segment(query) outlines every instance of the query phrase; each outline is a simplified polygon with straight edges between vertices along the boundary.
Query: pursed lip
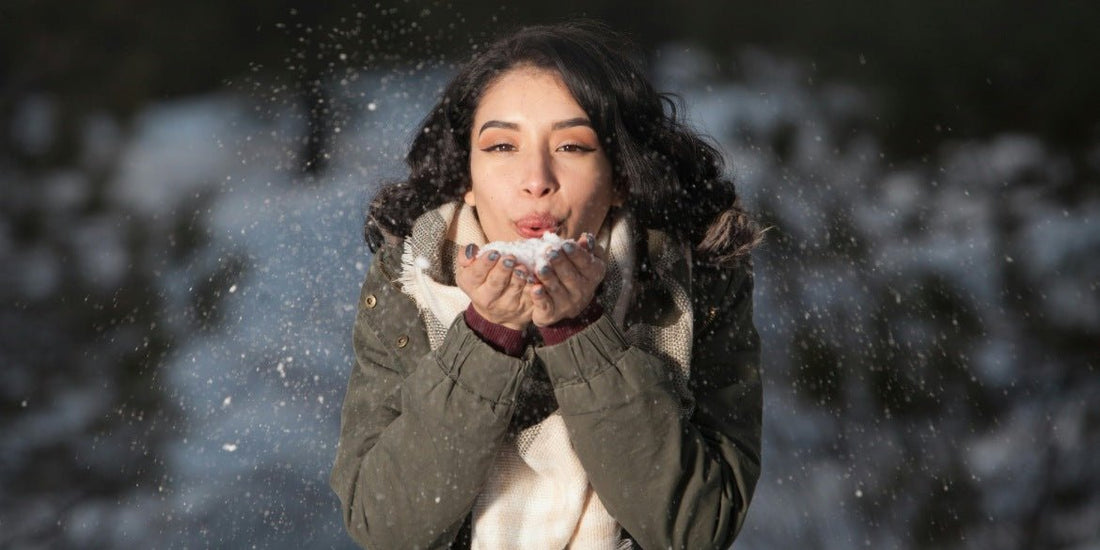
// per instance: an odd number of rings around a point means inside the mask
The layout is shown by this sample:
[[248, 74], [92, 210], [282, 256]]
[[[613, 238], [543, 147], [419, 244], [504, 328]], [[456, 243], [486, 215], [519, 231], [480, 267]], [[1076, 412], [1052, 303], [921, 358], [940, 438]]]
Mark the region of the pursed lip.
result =
[[512, 223], [516, 229], [518, 234], [526, 238], [538, 238], [547, 232], [557, 232], [561, 224], [558, 219], [548, 214], [533, 213], [524, 216]]

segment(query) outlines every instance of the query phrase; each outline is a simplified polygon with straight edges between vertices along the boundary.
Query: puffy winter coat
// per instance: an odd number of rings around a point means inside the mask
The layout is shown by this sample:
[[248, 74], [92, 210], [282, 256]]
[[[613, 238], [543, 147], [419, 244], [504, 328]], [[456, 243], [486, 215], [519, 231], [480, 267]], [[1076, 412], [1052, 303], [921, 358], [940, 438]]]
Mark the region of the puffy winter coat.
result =
[[[458, 316], [440, 347], [433, 352], [415, 303], [396, 286], [400, 270], [400, 242], [390, 242], [377, 253], [363, 285], [353, 340], [356, 359], [343, 405], [341, 435], [330, 484], [340, 498], [346, 527], [360, 546], [379, 549], [469, 547], [470, 513], [515, 411], [521, 380], [535, 369], [544, 369], [554, 387], [554, 395], [576, 452], [596, 493], [630, 538], [643, 548], [728, 548], [742, 524], [759, 474], [762, 396], [759, 368], [759, 339], [752, 321], [752, 275], [750, 266], [724, 268], [701, 264], [673, 266], [682, 283], [692, 288], [694, 335], [690, 386], [696, 402], [692, 417], [684, 420], [668, 367], [658, 357], [628, 344], [607, 315], [558, 345], [528, 348], [520, 359], [500, 353], [481, 340]], [[628, 319], [643, 319], [654, 325], [676, 313], [656, 288], [641, 281]], [[658, 247], [664, 236], [650, 230], [646, 243]]]

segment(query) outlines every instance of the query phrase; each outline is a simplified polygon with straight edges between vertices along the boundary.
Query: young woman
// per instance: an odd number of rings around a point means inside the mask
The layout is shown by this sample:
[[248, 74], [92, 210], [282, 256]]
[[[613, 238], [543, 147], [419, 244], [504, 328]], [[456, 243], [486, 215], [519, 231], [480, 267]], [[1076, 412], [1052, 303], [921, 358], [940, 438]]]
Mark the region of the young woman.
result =
[[[330, 483], [341, 499], [347, 529], [362, 546], [374, 548], [727, 548], [742, 524], [759, 474], [761, 413], [758, 337], [752, 322], [752, 278], [748, 252], [760, 237], [742, 210], [716, 150], [678, 122], [672, 103], [654, 90], [624, 44], [604, 27], [590, 23], [525, 28], [496, 42], [461, 69], [423, 123], [408, 153], [409, 179], [382, 190], [371, 204], [365, 235], [375, 257], [363, 288], [354, 335], [356, 358], [343, 408], [341, 439]], [[480, 250], [488, 241], [518, 241], [548, 232], [570, 240], [546, 251], [547, 266], [525, 265], [512, 256]]]

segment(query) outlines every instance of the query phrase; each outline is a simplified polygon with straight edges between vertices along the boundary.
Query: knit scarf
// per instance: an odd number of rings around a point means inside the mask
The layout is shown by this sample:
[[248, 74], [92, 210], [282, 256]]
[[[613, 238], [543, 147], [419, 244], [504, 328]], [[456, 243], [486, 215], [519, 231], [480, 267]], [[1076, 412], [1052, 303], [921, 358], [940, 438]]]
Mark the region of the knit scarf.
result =
[[[621, 537], [621, 529], [589, 485], [583, 466], [574, 451], [562, 417], [556, 411], [537, 423], [507, 437], [500, 447], [485, 485], [474, 504], [472, 549], [523, 548], [615, 550], [629, 547], [629, 540]], [[631, 344], [662, 357], [670, 368], [681, 403], [681, 415], [690, 416], [694, 404], [688, 386], [692, 334], [691, 293], [670, 276], [663, 276], [676, 263], [690, 257], [688, 247], [664, 245], [651, 261], [657, 273], [654, 282], [672, 302], [664, 306], [677, 309], [676, 321], [661, 327], [639, 322], [624, 328], [624, 320], [636, 299], [633, 221], [629, 214], [618, 210], [607, 218], [597, 237], [597, 248], [607, 251], [607, 270], [598, 299]], [[428, 212], [416, 220], [410, 236], [403, 243], [401, 289], [415, 301], [424, 320], [432, 350], [439, 348], [450, 325], [469, 306], [470, 298], [455, 284], [456, 258], [468, 242], [481, 246], [487, 243], [474, 209], [457, 201]], [[528, 376], [522, 384], [519, 407], [523, 407], [523, 398], [552, 395], [553, 389], [547, 381]]]

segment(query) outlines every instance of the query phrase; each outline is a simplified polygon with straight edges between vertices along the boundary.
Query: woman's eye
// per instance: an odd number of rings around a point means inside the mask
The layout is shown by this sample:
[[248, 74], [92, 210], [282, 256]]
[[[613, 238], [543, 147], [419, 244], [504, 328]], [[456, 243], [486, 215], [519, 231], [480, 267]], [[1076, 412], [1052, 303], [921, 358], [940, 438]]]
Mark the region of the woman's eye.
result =
[[559, 150], [566, 152], [591, 152], [596, 149], [583, 145], [579, 144], [565, 144], [561, 146], [560, 145]]
[[507, 143], [499, 143], [488, 146], [482, 150], [488, 152], [501, 152], [514, 151], [515, 147], [511, 144]]

